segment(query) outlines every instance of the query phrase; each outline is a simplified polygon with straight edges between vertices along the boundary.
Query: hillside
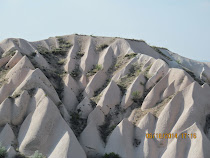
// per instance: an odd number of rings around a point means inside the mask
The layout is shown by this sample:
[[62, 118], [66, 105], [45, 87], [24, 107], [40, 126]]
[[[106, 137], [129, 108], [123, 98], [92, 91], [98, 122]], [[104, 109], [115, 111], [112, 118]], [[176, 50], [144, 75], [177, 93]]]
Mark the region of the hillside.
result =
[[[8, 158], [32, 156], [36, 150], [49, 158], [101, 158], [107, 153], [116, 153], [122, 158], [209, 158], [210, 134], [210, 64], [196, 61], [178, 55], [165, 48], [153, 47], [141, 40], [105, 37], [88, 36], [75, 34], [66, 36], [52, 37], [45, 40], [30, 42], [22, 39], [11, 38], [0, 41], [0, 142], [7, 151]], [[176, 138], [160, 138], [165, 133], [173, 134]], [[155, 133], [151, 138], [146, 138], [146, 133]]]

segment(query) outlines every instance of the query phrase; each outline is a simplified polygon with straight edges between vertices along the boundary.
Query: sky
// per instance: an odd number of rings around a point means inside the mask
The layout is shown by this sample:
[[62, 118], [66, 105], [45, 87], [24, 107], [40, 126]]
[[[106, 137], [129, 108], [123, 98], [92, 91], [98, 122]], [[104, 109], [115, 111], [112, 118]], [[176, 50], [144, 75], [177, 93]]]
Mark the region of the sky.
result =
[[149, 45], [153, 45], [161, 47], [165, 47], [174, 52], [189, 58], [201, 61], [210, 61], [210, 0], [127, 0], [45, 0], [0, 0], [0, 41], [7, 38], [22, 38], [31, 41], [35, 41], [55, 36], [74, 34], [74, 33], [92, 35], [141, 39], [145, 40]]

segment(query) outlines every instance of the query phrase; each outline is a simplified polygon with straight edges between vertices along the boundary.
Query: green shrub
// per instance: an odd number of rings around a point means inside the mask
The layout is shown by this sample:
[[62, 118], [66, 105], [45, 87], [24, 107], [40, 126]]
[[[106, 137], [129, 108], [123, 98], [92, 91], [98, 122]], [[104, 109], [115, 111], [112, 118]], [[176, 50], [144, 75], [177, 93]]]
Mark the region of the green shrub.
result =
[[135, 66], [133, 65], [132, 64], [129, 70], [128, 76], [130, 76], [134, 75], [134, 74], [136, 70]]
[[7, 154], [7, 151], [5, 147], [1, 145], [1, 142], [0, 144], [0, 158], [6, 158]]
[[119, 155], [114, 153], [115, 152], [112, 152], [108, 154], [107, 153], [101, 158], [120, 158], [120, 156]]
[[71, 118], [70, 120], [71, 128], [73, 131], [76, 137], [80, 137], [79, 136], [81, 133], [85, 128], [87, 124], [87, 119], [85, 119], [81, 118], [79, 113], [77, 112], [73, 112], [70, 114]]
[[68, 41], [64, 41], [66, 40], [61, 37], [57, 37], [58, 42], [59, 44], [59, 48], [69, 48], [73, 45]]
[[34, 57], [36, 56], [36, 52], [32, 52], [31, 56]]
[[164, 57], [169, 60], [172, 61], [172, 59], [163, 53], [160, 49], [164, 49], [169, 50], [166, 48], [161, 47], [151, 46], [153, 49]]
[[80, 74], [79, 65], [76, 65], [74, 70], [72, 70], [71, 74], [70, 72], [71, 77], [75, 78], [73, 79], [77, 79], [77, 78]]
[[141, 98], [140, 93], [139, 91], [135, 91], [133, 92], [132, 93], [132, 100], [135, 102], [139, 102], [137, 101]]
[[101, 70], [102, 68], [102, 66], [100, 65], [96, 65], [95, 68], [97, 71]]
[[16, 50], [9, 50], [9, 51], [3, 54], [2, 57], [11, 56], [13, 56], [16, 52]]
[[76, 53], [76, 59], [80, 59], [84, 54], [85, 53], [80, 51]]
[[107, 44], [103, 44], [99, 46], [95, 49], [98, 51], [101, 51], [108, 47], [108, 45]]
[[29, 157], [32, 158], [46, 158], [41, 152], [40, 154], [38, 150], [36, 151], [35, 152], [32, 156]]
[[181, 61], [180, 60], [176, 60], [177, 63], [180, 64], [181, 64]]
[[148, 66], [147, 67], [144, 72], [144, 76], [146, 77], [147, 81], [151, 76], [149, 73], [150, 67], [151, 69], [152, 64], [151, 64]]
[[129, 59], [133, 58], [138, 54], [134, 53], [129, 53], [131, 54], [126, 54], [125, 57], [127, 57]]
[[111, 125], [111, 122], [112, 116], [109, 114], [105, 116], [105, 120], [103, 124], [99, 126], [98, 131], [99, 129], [100, 135], [101, 137], [105, 144], [107, 141], [107, 139], [108, 137], [116, 127], [116, 125]]
[[21, 95], [21, 91], [17, 92], [15, 92], [14, 95], [10, 96], [15, 99], [16, 98], [17, 98]]
[[66, 55], [66, 51], [61, 48], [56, 48], [52, 50], [52, 53], [56, 55], [61, 55], [62, 56]]
[[32, 88], [28, 90], [29, 95], [32, 97], [34, 94], [36, 90], [36, 88]]
[[144, 83], [140, 81], [140, 85], [144, 86]]
[[56, 63], [59, 65], [64, 65], [65, 63], [65, 59], [61, 59]]
[[88, 77], [93, 75], [98, 72], [98, 71], [102, 69], [102, 66], [97, 64], [98, 65], [93, 66], [93, 67], [87, 74]]

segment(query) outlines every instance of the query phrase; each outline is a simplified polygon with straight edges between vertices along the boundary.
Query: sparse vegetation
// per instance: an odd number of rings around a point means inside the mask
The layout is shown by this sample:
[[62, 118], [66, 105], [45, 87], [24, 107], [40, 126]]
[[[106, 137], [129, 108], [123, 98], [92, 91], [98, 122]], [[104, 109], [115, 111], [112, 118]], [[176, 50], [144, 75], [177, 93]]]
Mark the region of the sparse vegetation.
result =
[[[122, 97], [125, 93], [128, 85], [127, 86], [126, 82], [122, 81], [122, 80], [121, 78], [120, 82], [117, 83], [117, 84], [120, 89]], [[129, 83], [128, 82], [128, 84], [129, 84]]]
[[133, 65], [132, 64], [129, 70], [128, 76], [130, 76], [134, 75], [134, 74], [136, 70], [135, 71], [135, 66]]
[[196, 76], [193, 72], [186, 68], [182, 66], [182, 69], [188, 73], [193, 79], [201, 85], [205, 84], [204, 83], [204, 81], [203, 81], [197, 77]]
[[126, 112], [126, 109], [122, 108], [118, 103], [116, 106], [115, 104], [115, 108], [114, 115], [116, 116], [120, 114], [122, 114]]
[[23, 91], [18, 91], [20, 92], [15, 92], [13, 96], [12, 94], [12, 98], [14, 98], [14, 99], [20, 96], [22, 92]]
[[85, 128], [87, 124], [87, 120], [80, 117], [79, 113], [77, 112], [73, 112], [69, 115], [71, 115], [70, 124], [71, 124], [71, 128], [73, 131], [76, 137], [78, 137], [84, 129]]
[[3, 54], [2, 57], [13, 56], [16, 52], [16, 50], [9, 50], [9, 51]]
[[33, 57], [37, 56], [36, 55], [36, 52], [32, 52], [31, 55]]
[[62, 66], [61, 65], [65, 64], [66, 52], [67, 52], [69, 48], [62, 44], [63, 41], [61, 40], [59, 44], [60, 46], [60, 48], [52, 48], [51, 51], [45, 48], [45, 47], [40, 46], [39, 45], [37, 49], [41, 55], [43, 55], [46, 60], [52, 67], [53, 68], [48, 69], [40, 66], [35, 60], [30, 58], [34, 66], [37, 67], [42, 70], [42, 71], [51, 82], [52, 84], [55, 88], [61, 100], [63, 96], [63, 91], [64, 87], [63, 78], [67, 73], [68, 72], [64, 71]]
[[79, 103], [80, 102], [84, 99], [83, 93], [83, 90], [79, 90], [79, 94], [76, 96]]
[[0, 143], [0, 158], [6, 158], [7, 154], [7, 151], [5, 147], [1, 145], [3, 144]]
[[95, 108], [97, 104], [93, 101], [90, 99], [90, 102], [93, 109]]
[[74, 77], [72, 78], [77, 79], [78, 78], [80, 74], [79, 65], [76, 65], [74, 70], [70, 73], [71, 77]]
[[140, 144], [141, 142], [142, 141], [135, 138], [133, 142], [133, 146], [138, 147]]
[[84, 54], [84, 52], [80, 51], [76, 53], [76, 59], [80, 59]]
[[5, 67], [1, 67], [0, 70], [0, 89], [6, 82], [7, 84], [8, 79], [5, 78], [6, 75], [9, 70], [10, 69], [5, 69]]
[[[138, 42], [142, 42], [146, 43], [144, 40], [140, 39], [132, 39], [126, 38], [126, 40], [134, 41]], [[119, 38], [121, 38], [120, 36]]]
[[119, 69], [127, 63], [130, 59], [126, 57], [126, 59], [124, 56], [121, 56], [117, 57], [117, 58], [116, 62], [114, 66], [114, 70], [118, 70]]
[[140, 81], [140, 85], [144, 86], [144, 83]]
[[144, 76], [145, 76], [147, 80], [151, 77], [148, 72], [149, 72], [150, 69], [152, 65], [151, 63], [149, 66], [148, 65], [144, 72]]
[[69, 48], [73, 45], [68, 41], [67, 41], [62, 37], [56, 36], [58, 37], [56, 37], [59, 43], [59, 48], [63, 48], [61, 49], [68, 48]]
[[117, 83], [119, 88], [120, 88], [120, 89], [122, 93], [123, 96], [128, 86], [132, 83], [135, 78], [136, 77], [140, 74], [141, 70], [141, 65], [132, 65], [130, 69], [129, 68], [129, 73], [121, 78]]
[[141, 93], [139, 91], [135, 91], [133, 92], [132, 93], [132, 99], [134, 102], [138, 102], [138, 101], [141, 97]]
[[[155, 116], [158, 117], [164, 108], [167, 103], [176, 95], [174, 94], [162, 100], [156, 104], [153, 108], [149, 108], [144, 110], [141, 110], [141, 107], [139, 107], [135, 108], [134, 115], [134, 120], [133, 118], [134, 122], [132, 123], [137, 124], [139, 120], [148, 113], [150, 112], [151, 113]], [[142, 97], [143, 99], [141, 99], [141, 103], [138, 103], [141, 105], [143, 102], [144, 97], [145, 98], [152, 88], [151, 88], [145, 92], [143, 97]]]
[[207, 136], [208, 135], [210, 131], [209, 132], [210, 126], [210, 115], [209, 113], [206, 117], [206, 120], [204, 128], [204, 132]]
[[171, 61], [173, 60], [162, 52], [161, 53], [160, 49], [164, 49], [168, 50], [168, 49], [154, 46], [151, 46], [153, 49], [164, 57], [169, 60]]
[[116, 126], [110, 126], [111, 118], [112, 118], [110, 114], [109, 114], [105, 116], [105, 121], [103, 125], [99, 126], [99, 130], [101, 137], [104, 142], [105, 144], [107, 140], [107, 138], [114, 129]]
[[101, 70], [102, 68], [102, 66], [100, 65], [96, 65], [95, 68], [97, 71]]
[[95, 49], [98, 51], [101, 51], [108, 47], [108, 45], [107, 44], [103, 44], [99, 46]]
[[126, 54], [125, 57], [127, 57], [129, 59], [133, 58], [138, 54], [136, 53], [129, 53], [131, 54]]
[[57, 64], [60, 65], [64, 65], [65, 63], [65, 59], [60, 59]]
[[88, 77], [93, 75], [98, 72], [98, 71], [102, 69], [102, 66], [97, 64], [98, 65], [94, 65], [92, 69], [86, 74]]
[[32, 156], [29, 157], [32, 158], [46, 158], [41, 152], [40, 154], [38, 150], [36, 151], [35, 152]]
[[184, 77], [179, 80], [179, 84], [182, 84], [184, 80]]
[[61, 48], [54, 48], [54, 50], [53, 48], [51, 52], [55, 55], [59, 55], [64, 56], [66, 55], [66, 50], [64, 50]]
[[111, 79], [107, 79], [102, 87], [98, 89], [98, 90], [94, 92], [94, 96], [97, 96], [106, 88], [109, 83], [110, 83]]
[[64, 85], [62, 77], [67, 73], [59, 68], [56, 69], [58, 70], [51, 71], [53, 70], [46, 69], [42, 69], [43, 73], [45, 74], [48, 79], [50, 79], [51, 82], [55, 88], [55, 89], [58, 94], [61, 100], [63, 96], [63, 93]]
[[177, 63], [180, 64], [181, 64], [181, 61], [180, 60], [176, 60]]
[[99, 101], [102, 95], [101, 93], [96, 96], [91, 98], [91, 100], [97, 104]]
[[101, 158], [119, 158], [121, 157], [117, 154], [113, 152], [109, 153], [110, 154], [105, 153], [105, 155]]

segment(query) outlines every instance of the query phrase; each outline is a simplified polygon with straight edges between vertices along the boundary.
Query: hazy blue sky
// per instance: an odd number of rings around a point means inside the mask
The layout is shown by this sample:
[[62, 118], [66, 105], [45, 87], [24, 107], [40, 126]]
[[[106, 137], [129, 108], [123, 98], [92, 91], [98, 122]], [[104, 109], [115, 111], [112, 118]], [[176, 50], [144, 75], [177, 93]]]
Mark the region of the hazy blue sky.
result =
[[44, 0], [0, 0], [0, 41], [6, 38], [13, 37], [23, 38], [30, 41], [34, 41], [54, 36], [77, 33], [82, 34], [108, 36], [117, 36], [129, 38], [144, 39], [148, 44], [153, 45], [166, 47], [171, 50], [179, 54], [193, 59], [210, 61], [210, 0], [127, 0]]

